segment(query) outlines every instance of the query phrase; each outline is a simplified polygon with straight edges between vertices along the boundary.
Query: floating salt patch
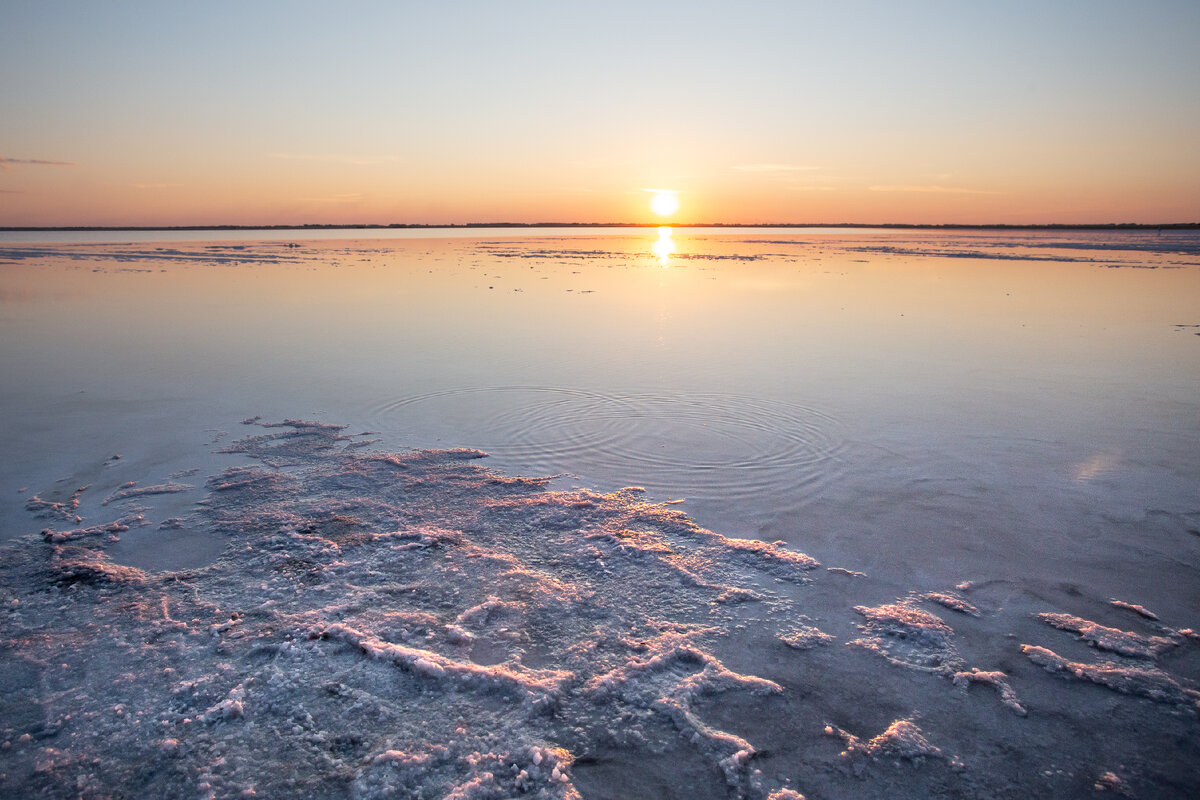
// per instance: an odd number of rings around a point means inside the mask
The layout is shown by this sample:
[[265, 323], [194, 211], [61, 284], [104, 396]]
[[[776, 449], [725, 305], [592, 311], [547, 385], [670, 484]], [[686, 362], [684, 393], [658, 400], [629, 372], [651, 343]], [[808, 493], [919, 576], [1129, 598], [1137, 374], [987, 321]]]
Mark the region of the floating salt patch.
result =
[[805, 796], [791, 789], [782, 788], [771, 792], [768, 796], [767, 800], [805, 800]]
[[135, 527], [143, 526], [147, 524], [143, 515], [138, 514], [124, 516], [114, 521], [65, 531], [57, 531], [47, 528], [40, 533], [46, 542], [57, 543], [85, 539], [106, 538], [111, 539], [117, 534], [126, 532]]
[[1005, 673], [998, 671], [985, 672], [974, 668], [954, 673], [953, 678], [954, 684], [966, 690], [971, 683], [978, 683], [995, 688], [1000, 695], [1002, 702], [1020, 716], [1026, 716], [1026, 710], [1020, 703]]
[[1103, 626], [1097, 623], [1068, 614], [1050, 613], [1038, 613], [1036, 618], [1058, 629], [1077, 633], [1083, 641], [1098, 649], [1112, 652], [1128, 657], [1152, 659], [1179, 646], [1182, 642], [1181, 637], [1168, 638], [1156, 636], [1147, 637], [1136, 633]]
[[1096, 791], [1110, 791], [1119, 794], [1120, 796], [1132, 798], [1134, 794], [1128, 784], [1113, 771], [1107, 770], [1099, 775], [1093, 786]]
[[893, 664], [935, 674], [949, 679], [964, 690], [975, 682], [997, 689], [1002, 703], [1023, 717], [1026, 711], [1019, 701], [1005, 674], [999, 671], [982, 671], [975, 667], [967, 668], [953, 641], [954, 630], [937, 616], [915, 606], [915, 600], [927, 599], [927, 595], [915, 595], [895, 603], [874, 607], [855, 607], [867, 620], [867, 624], [858, 626], [868, 635], [847, 644], [877, 653]]
[[193, 486], [186, 484], [172, 482], [142, 487], [127, 486], [113, 492], [102, 501], [101, 505], [107, 505], [113, 502], [152, 495], [186, 492], [192, 490]]
[[1131, 611], [1147, 620], [1156, 621], [1159, 619], [1157, 615], [1140, 605], [1133, 604], [1115, 599], [1111, 599], [1110, 604], [1115, 607]]
[[789, 629], [781, 631], [778, 637], [780, 641], [795, 649], [806, 650], [819, 646], [826, 645], [834, 640], [834, 637], [812, 626], [800, 625]]
[[961, 660], [953, 641], [953, 629], [936, 616], [915, 606], [909, 600], [875, 607], [855, 606], [854, 610], [863, 615], [868, 622], [859, 628], [867, 635], [848, 644], [878, 653], [892, 663], [909, 668], [950, 675], [961, 665]]
[[82, 493], [88, 489], [90, 485], [85, 485], [74, 490], [69, 499], [62, 501], [56, 501], [46, 500], [36, 495], [29, 498], [25, 504], [25, 509], [40, 517], [60, 519], [70, 522], [78, 523], [82, 521], [82, 517], [77, 514], [80, 502], [79, 498]]
[[920, 764], [927, 758], [946, 758], [942, 750], [929, 742], [924, 733], [915, 723], [908, 719], [899, 719], [890, 724], [886, 730], [869, 740], [864, 741], [850, 732], [829, 724], [824, 727], [827, 735], [835, 736], [843, 740], [845, 748], [841, 754], [845, 757], [865, 756], [874, 759], [885, 758], [910, 761], [916, 765]]
[[920, 595], [920, 599], [932, 602], [954, 611], [976, 617], [980, 616], [980, 610], [956, 593], [944, 592], [928, 592]]
[[1023, 644], [1020, 649], [1034, 663], [1044, 667], [1049, 672], [1061, 674], [1069, 678], [1089, 681], [1121, 693], [1149, 698], [1154, 701], [1200, 714], [1200, 692], [1180, 685], [1169, 675], [1157, 667], [1148, 665], [1130, 666], [1110, 661], [1091, 664], [1070, 661], [1045, 647]]

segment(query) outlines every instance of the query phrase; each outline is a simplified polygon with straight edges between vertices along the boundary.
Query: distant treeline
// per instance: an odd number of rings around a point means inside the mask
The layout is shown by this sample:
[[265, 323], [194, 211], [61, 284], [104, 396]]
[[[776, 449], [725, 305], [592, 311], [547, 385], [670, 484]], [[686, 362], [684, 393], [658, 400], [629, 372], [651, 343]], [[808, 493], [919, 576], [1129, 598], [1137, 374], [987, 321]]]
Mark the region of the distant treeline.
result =
[[[455, 224], [418, 224], [408, 223], [372, 224], [241, 225], [137, 226], [0, 226], [0, 231], [35, 231], [40, 232], [63, 231], [209, 231], [275, 230], [334, 230], [357, 229], [370, 230], [407, 229], [544, 228], [659, 228], [669, 223], [644, 223], [612, 222], [600, 223], [554, 222], [521, 223], [513, 222], [474, 222]], [[1071, 224], [982, 224], [828, 223], [673, 223], [668, 225], [675, 228], [807, 228], [953, 230], [1200, 230], [1200, 222], [1154, 224], [1136, 223]]]

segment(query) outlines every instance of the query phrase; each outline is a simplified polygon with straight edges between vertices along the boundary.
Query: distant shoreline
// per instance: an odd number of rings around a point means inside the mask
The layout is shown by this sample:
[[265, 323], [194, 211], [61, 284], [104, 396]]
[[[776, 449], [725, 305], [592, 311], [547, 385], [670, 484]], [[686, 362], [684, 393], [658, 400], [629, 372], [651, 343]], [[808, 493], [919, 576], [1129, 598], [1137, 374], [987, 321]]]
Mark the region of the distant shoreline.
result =
[[893, 223], [870, 224], [856, 223], [583, 223], [557, 222], [520, 223], [508, 222], [478, 222], [457, 224], [355, 224], [138, 226], [0, 226], [0, 232], [53, 232], [194, 231], [321, 230], [449, 230], [497, 228], [522, 229], [571, 228], [764, 228], [875, 229], [930, 230], [1096, 230], [1200, 230], [1200, 222], [1151, 224], [1138, 223], [1066, 224], [915, 224]]

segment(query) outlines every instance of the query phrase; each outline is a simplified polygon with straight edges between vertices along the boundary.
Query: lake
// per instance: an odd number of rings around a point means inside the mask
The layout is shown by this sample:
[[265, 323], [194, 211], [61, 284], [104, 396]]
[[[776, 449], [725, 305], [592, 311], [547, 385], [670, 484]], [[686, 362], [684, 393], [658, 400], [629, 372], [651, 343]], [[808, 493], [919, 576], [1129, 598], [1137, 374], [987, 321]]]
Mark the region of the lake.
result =
[[[7, 780], [66, 797], [70, 788], [142, 785], [150, 794], [208, 788], [229, 797], [255, 781], [265, 795], [381, 796], [402, 786], [425, 794], [702, 797], [971, 796], [1120, 794], [1184, 798], [1197, 791], [1200, 567], [1200, 233], [1193, 231], [976, 231], [661, 228], [363, 232], [112, 233], [43, 241], [0, 238], [1, 522], [11, 545], [2, 601], [10, 605], [9, 672]], [[141, 704], [149, 716], [137, 726], [110, 709]], [[79, 766], [116, 740], [102, 767]], [[320, 750], [308, 772], [287, 764]]]

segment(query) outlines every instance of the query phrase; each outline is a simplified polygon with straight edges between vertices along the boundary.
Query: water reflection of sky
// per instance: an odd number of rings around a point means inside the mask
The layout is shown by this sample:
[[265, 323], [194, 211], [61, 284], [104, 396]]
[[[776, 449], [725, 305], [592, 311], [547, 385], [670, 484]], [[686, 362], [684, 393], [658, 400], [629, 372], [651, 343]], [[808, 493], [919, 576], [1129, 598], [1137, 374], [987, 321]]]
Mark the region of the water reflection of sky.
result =
[[[1155, 250], [1135, 236], [1127, 250], [1046, 247], [1044, 238], [889, 233], [884, 251], [877, 236], [783, 233], [727, 235], [666, 228], [583, 235], [363, 241], [141, 244], [12, 249], [0, 269], [4, 451], [21, 455], [2, 466], [0, 492], [51, 485], [82, 463], [207, 428], [220, 433], [247, 416], [319, 418], [375, 430], [395, 445], [484, 447], [498, 469], [570, 475], [599, 486], [644, 485], [657, 497], [683, 498], [701, 522], [737, 534], [774, 538], [811, 537], [829, 551], [875, 542], [863, 559], [898, 559], [915, 550], [932, 563], [962, 556], [949, 542], [969, 531], [973, 546], [996, 552], [1021, 547], [1023, 537], [1080, 529], [1104, 537], [1152, 507], [1174, 514], [1200, 508], [1195, 452], [1200, 451], [1200, 339], [1176, 325], [1199, 323], [1200, 276], [1184, 246]], [[4, 504], [6, 531], [29, 527], [20, 500]], [[165, 445], [145, 459], [170, 464]], [[907, 544], [883, 547], [902, 528]]]

